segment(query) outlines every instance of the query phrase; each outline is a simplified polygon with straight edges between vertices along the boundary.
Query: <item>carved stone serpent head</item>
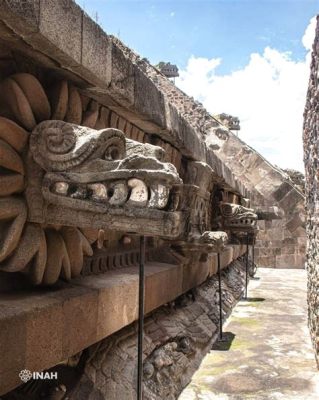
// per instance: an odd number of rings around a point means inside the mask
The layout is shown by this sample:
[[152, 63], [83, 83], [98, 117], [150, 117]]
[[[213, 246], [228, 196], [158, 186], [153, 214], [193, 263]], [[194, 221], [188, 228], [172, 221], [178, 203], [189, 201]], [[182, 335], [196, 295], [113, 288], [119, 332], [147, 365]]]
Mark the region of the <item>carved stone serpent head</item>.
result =
[[25, 273], [35, 284], [53, 284], [61, 277], [67, 280], [80, 274], [84, 255], [92, 255], [91, 243], [85, 235], [85, 228], [144, 234], [169, 238], [177, 236], [180, 231], [180, 213], [176, 211], [176, 199], [172, 202], [172, 188], [181, 181], [174, 166], [163, 161], [164, 152], [161, 148], [127, 139], [120, 130], [109, 128], [99, 120], [99, 112], [93, 109], [83, 116], [81, 99], [77, 90], [66, 83], [58, 83], [54, 89], [46, 93], [37, 79], [30, 74], [16, 74], [1, 83], [0, 130], [0, 271]]

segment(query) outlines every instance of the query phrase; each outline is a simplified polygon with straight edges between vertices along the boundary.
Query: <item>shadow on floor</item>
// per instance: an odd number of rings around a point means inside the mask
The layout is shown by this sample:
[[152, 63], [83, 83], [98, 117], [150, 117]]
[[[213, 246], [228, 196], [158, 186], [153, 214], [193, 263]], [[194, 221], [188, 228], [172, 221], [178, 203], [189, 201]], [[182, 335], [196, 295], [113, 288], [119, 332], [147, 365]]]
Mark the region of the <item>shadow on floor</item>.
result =
[[217, 340], [213, 345], [212, 348], [212, 350], [221, 351], [227, 351], [229, 350], [236, 335], [234, 333], [230, 332], [223, 332], [223, 335], [222, 340], [218, 339]]
[[265, 301], [265, 298], [259, 297], [246, 297], [248, 298], [243, 297], [242, 299], [241, 297], [241, 301], [248, 302], [261, 302]]

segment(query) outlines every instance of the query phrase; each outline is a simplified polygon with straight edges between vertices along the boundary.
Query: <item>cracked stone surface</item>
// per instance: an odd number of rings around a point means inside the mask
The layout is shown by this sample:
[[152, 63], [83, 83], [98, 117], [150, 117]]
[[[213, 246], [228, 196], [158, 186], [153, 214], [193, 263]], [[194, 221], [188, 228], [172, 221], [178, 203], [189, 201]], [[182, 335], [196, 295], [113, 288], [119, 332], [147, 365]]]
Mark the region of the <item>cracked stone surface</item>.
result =
[[212, 350], [204, 359], [199, 369], [193, 377], [191, 382], [181, 395], [178, 400], [241, 400], [245, 399], [262, 400], [281, 400], [300, 399], [314, 400], [319, 398], [319, 377], [315, 362], [307, 325], [306, 288], [306, 270], [301, 270], [281, 270], [259, 269], [256, 276], [261, 279], [250, 281], [248, 295], [248, 301], [240, 301], [224, 328], [224, 332], [232, 332], [235, 336], [228, 351]]

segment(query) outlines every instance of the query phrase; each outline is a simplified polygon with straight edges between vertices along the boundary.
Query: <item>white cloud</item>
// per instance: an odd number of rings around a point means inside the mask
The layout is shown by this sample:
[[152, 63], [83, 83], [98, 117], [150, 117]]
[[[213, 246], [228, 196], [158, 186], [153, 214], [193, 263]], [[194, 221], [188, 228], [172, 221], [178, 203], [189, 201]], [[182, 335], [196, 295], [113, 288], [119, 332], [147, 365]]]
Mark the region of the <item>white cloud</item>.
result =
[[173, 11], [170, 13], [170, 17], [174, 17], [175, 16], [175, 12]]
[[302, 42], [304, 46], [308, 51], [312, 49], [312, 45], [313, 45], [315, 31], [316, 23], [316, 17], [313, 17], [310, 22], [308, 26], [305, 31], [303, 38], [302, 37]]
[[312, 18], [301, 41], [308, 52], [304, 60], [294, 61], [289, 52], [285, 53], [266, 46], [262, 54], [256, 53], [251, 54], [249, 62], [245, 67], [227, 75], [218, 75], [217, 67], [223, 62], [220, 58], [211, 59], [191, 57], [185, 70], [180, 71], [180, 77], [176, 79], [176, 85], [187, 93], [203, 103], [209, 112], [216, 114], [223, 112], [238, 116], [241, 121], [241, 130], [238, 135], [271, 162], [283, 168], [292, 168], [303, 171], [302, 134], [303, 113], [310, 70], [310, 54], [314, 37], [315, 26], [316, 20]]

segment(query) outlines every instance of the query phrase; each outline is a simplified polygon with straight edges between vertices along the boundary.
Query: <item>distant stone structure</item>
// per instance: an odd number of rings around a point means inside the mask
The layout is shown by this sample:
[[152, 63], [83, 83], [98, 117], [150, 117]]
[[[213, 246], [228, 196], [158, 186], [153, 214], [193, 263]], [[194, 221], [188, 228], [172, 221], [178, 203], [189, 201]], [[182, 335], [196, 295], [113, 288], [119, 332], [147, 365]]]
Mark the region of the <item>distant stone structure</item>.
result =
[[299, 171], [292, 169], [283, 169], [283, 170], [289, 177], [293, 183], [298, 189], [298, 190], [304, 194], [305, 194], [305, 177], [303, 173]]
[[214, 115], [213, 117], [218, 120], [221, 124], [225, 125], [229, 130], [233, 130], [237, 131], [240, 130], [240, 123], [239, 119], [228, 114], [222, 113], [223, 114]]
[[174, 78], [179, 76], [178, 68], [176, 65], [169, 63], [171, 62], [164, 63], [166, 62], [160, 62], [156, 67], [160, 72], [168, 78]]
[[[246, 245], [255, 245], [258, 264], [272, 267], [303, 268], [305, 240], [303, 195], [281, 170], [275, 168], [231, 132], [240, 121], [223, 113], [222, 122], [211, 116], [203, 107], [177, 88], [168, 78], [117, 39], [107, 35], [72, 1], [33, 2], [8, 0], [0, 6], [0, 278], [0, 304], [3, 311], [0, 317], [0, 394], [6, 400], [21, 398], [28, 400], [41, 393], [48, 398], [101, 399], [106, 398], [135, 399], [136, 365], [136, 332], [138, 285], [139, 236], [146, 236], [145, 341], [144, 387], [146, 399], [175, 399], [217, 336], [218, 317], [216, 276], [219, 252], [223, 281], [222, 289], [223, 315], [227, 316], [242, 293], [244, 280], [244, 255], [248, 257]], [[61, 371], [59, 382], [28, 382], [20, 388], [20, 371], [41, 371], [50, 369]], [[43, 285], [39, 291], [34, 285]]]
[[303, 137], [304, 145], [305, 181], [307, 220], [307, 238], [308, 236], [307, 251], [308, 291], [308, 297], [309, 325], [318, 365], [319, 367], [319, 320], [318, 316], [319, 302], [318, 292], [319, 288], [319, 217], [319, 190], [318, 186], [319, 156], [319, 141], [318, 126], [319, 122], [318, 101], [318, 87], [319, 39], [319, 17], [317, 17], [316, 35], [313, 48], [309, 84], [304, 115], [304, 128]]

